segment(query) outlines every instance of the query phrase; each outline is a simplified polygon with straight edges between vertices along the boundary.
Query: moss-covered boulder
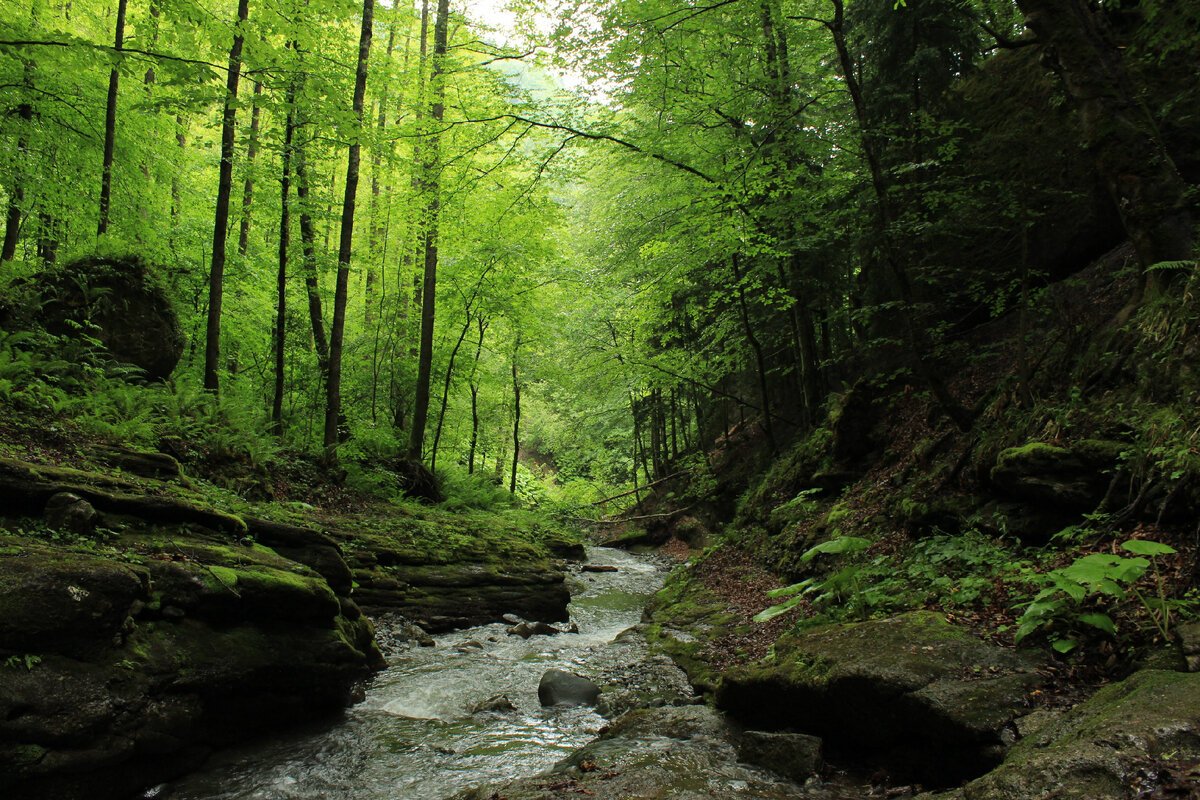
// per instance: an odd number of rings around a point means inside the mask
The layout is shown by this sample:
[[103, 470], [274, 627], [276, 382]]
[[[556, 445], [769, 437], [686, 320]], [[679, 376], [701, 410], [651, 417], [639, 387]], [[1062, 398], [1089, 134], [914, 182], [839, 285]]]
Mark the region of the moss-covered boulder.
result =
[[695, 578], [694, 572], [703, 565], [695, 563], [673, 573], [645, 611], [644, 636], [653, 647], [669, 655], [686, 673], [692, 685], [699, 691], [707, 694], [715, 691], [720, 679], [720, 668], [710, 660], [708, 648], [714, 641], [746, 631], [743, 623], [730, 611], [727, 601]]
[[162, 283], [148, 264], [136, 257], [109, 258], [93, 256], [77, 260], [60, 268], [47, 269], [34, 280], [41, 303], [39, 316], [46, 329], [56, 334], [78, 336], [81, 332], [95, 337], [115, 360], [137, 366], [152, 380], [168, 379], [182, 355], [185, 342], [181, 325]]
[[1105, 497], [1123, 447], [1120, 443], [1097, 440], [1085, 440], [1069, 446], [1037, 442], [1006, 449], [999, 453], [990, 474], [991, 483], [1000, 493], [1028, 502], [1049, 504], [1056, 508], [1081, 512], [1094, 510]]
[[18, 654], [55, 652], [79, 658], [121, 642], [120, 636], [136, 604], [148, 598], [149, 574], [144, 567], [116, 562], [110, 559], [82, 554], [66, 560], [49, 550], [25, 547], [0, 554], [0, 650]]
[[865, 753], [886, 763], [893, 771], [928, 782], [952, 782], [976, 775], [1000, 761], [1005, 743], [1013, 739], [1012, 720], [1026, 712], [1026, 693], [1039, 682], [1036, 658], [982, 641], [933, 612], [915, 612], [888, 619], [835, 624], [783, 636], [775, 645], [773, 655], [758, 665], [734, 669], [725, 675], [715, 695], [718, 707], [754, 727], [777, 730], [788, 729], [819, 735], [835, 750], [852, 750], [860, 759]]
[[1165, 776], [1169, 762], [1191, 763], [1200, 756], [1200, 675], [1147, 669], [1098, 692], [1091, 699], [1043, 724], [1013, 746], [1000, 767], [957, 790], [941, 794], [922, 796], [928, 800], [1083, 800], [1124, 800], [1153, 790], [1157, 779]]
[[370, 624], [347, 594], [338, 595], [317, 572], [249, 540], [236, 543], [174, 528], [131, 527], [101, 548], [89, 541], [55, 545], [29, 535], [0, 531], [0, 796], [62, 800], [120, 798], [189, 769], [212, 750], [251, 735], [340, 710], [352, 700], [359, 684], [383, 664]]

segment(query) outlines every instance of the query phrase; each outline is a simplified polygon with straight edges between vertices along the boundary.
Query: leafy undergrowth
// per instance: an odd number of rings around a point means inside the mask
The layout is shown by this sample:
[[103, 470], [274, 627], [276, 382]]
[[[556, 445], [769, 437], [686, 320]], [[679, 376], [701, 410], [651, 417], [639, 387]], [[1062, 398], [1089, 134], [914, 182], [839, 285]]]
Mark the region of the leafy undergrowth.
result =
[[[72, 469], [98, 476], [112, 475], [129, 484], [127, 491], [170, 497], [238, 516], [251, 516], [334, 532], [369, 548], [374, 544], [407, 551], [429, 563], [475, 562], [498, 563], [513, 557], [540, 559], [578, 543], [578, 535], [546, 514], [526, 509], [503, 492], [487, 489], [485, 480], [458, 481], [457, 486], [474, 490], [475, 496], [453, 495], [441, 508], [406, 499], [396, 476], [382, 460], [351, 453], [340, 467], [329, 468], [313, 455], [286, 450], [267, 429], [264, 421], [235, 398], [219, 401], [205, 393], [163, 384], [130, 383], [87, 355], [74, 365], [52, 355], [64, 342], [49, 340], [31, 349], [8, 333], [0, 335], [0, 455], [29, 463]], [[113, 447], [171, 455], [183, 466], [180, 478], [159, 480], [120, 471], [107, 456]], [[23, 524], [46, 539], [70, 539], [31, 520]], [[21, 380], [5, 382], [4, 375]]]

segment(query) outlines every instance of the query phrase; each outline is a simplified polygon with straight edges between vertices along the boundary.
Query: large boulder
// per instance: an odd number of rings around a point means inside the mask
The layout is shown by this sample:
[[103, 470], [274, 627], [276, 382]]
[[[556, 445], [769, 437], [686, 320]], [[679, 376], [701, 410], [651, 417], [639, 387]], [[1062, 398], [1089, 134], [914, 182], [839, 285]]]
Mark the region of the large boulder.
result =
[[994, 487], [1004, 494], [1026, 502], [1045, 505], [1066, 511], [1086, 512], [1094, 510], [1105, 497], [1124, 446], [1119, 443], [1096, 440], [1086, 440], [1067, 446], [1038, 442], [1006, 449], [999, 454], [989, 476]]
[[921, 796], [927, 800], [1071, 800], [1124, 800], [1131, 797], [1194, 797], [1194, 782], [1190, 793], [1150, 793], [1157, 787], [1168, 787], [1173, 772], [1186, 773], [1200, 757], [1200, 675], [1147, 669], [1102, 690], [1069, 712], [1053, 715], [1015, 744], [1000, 767], [952, 792]]
[[115, 360], [139, 367], [152, 381], [168, 378], [183, 354], [185, 342], [179, 320], [163, 287], [145, 262], [135, 256], [119, 258], [92, 256], [40, 273], [33, 280], [41, 305], [39, 313], [40, 322], [51, 333], [73, 337], [83, 333], [99, 340]]
[[65, 800], [123, 798], [187, 771], [213, 749], [245, 737], [334, 712], [355, 699], [360, 682], [384, 665], [370, 623], [346, 594], [338, 595], [318, 573], [257, 544], [191, 536], [182, 527], [164, 529], [131, 523], [99, 553], [77, 552], [27, 536], [0, 532], [0, 797]]
[[1026, 713], [1027, 692], [1039, 683], [1036, 657], [984, 642], [933, 612], [915, 612], [888, 619], [828, 625], [780, 638], [771, 657], [760, 664], [727, 672], [716, 693], [717, 706], [753, 727], [769, 730], [789, 729], [822, 736], [833, 749], [847, 748], [881, 761], [898, 774], [927, 783], [951, 783], [977, 775], [1000, 762], [1005, 745], [1014, 738], [1012, 720]]

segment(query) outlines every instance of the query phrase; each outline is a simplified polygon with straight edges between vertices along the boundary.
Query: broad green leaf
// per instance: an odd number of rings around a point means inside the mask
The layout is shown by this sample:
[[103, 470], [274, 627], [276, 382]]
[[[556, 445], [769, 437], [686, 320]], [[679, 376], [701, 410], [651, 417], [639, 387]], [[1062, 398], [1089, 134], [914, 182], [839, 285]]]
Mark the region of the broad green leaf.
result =
[[1112, 619], [1106, 614], [1098, 612], [1081, 614], [1078, 618], [1080, 622], [1086, 623], [1103, 631], [1111, 636], [1116, 636], [1116, 627]]
[[1152, 556], [1172, 554], [1177, 552], [1174, 548], [1162, 543], [1153, 541], [1132, 539], [1122, 544], [1122, 548], [1127, 551], [1136, 555], [1145, 556]]
[[861, 537], [847, 536], [840, 536], [812, 547], [800, 557], [803, 562], [811, 561], [817, 554], [840, 554], [861, 551], [870, 545], [870, 540]]
[[1065, 638], [1056, 640], [1051, 643], [1052, 648], [1057, 652], [1061, 654], [1066, 654], [1074, 650], [1079, 645], [1074, 639]]
[[754, 616], [753, 619], [756, 622], [766, 622], [786, 612], [797, 605], [804, 599], [804, 595], [798, 595], [790, 598], [782, 603], [771, 606]]
[[793, 595], [803, 591], [811, 586], [817, 580], [814, 578], [809, 578], [804, 581], [776, 589], [766, 592], [767, 596], [773, 599], [775, 598]]

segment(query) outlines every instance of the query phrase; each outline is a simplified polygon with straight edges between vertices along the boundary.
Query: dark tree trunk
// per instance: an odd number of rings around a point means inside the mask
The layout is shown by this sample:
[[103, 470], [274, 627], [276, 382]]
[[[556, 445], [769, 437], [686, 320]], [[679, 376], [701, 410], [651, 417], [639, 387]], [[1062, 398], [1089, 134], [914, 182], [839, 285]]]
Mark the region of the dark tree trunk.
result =
[[362, 126], [369, 53], [372, 35], [374, 0], [364, 0], [353, 102], [354, 126], [354, 139], [349, 149], [342, 215], [338, 267], [335, 292], [333, 318], [330, 334], [329, 363], [327, 386], [327, 400], [323, 442], [326, 452], [326, 459], [336, 460], [336, 445], [340, 442], [342, 357], [350, 262], [352, 254], [353, 233], [356, 193], [359, 176]]
[[474, 474], [476, 452], [478, 443], [479, 425], [478, 402], [478, 387], [476, 380], [485, 331], [488, 324], [480, 314], [477, 318], [479, 334], [475, 356], [470, 379], [472, 423], [472, 431], [469, 450], [468, 469], [468, 474]]
[[[1138, 99], [1118, 46], [1114, 43], [1101, 11], [1085, 0], [1018, 0], [1017, 5], [1027, 16], [1027, 25], [1035, 32], [1042, 47], [1057, 61], [1058, 71], [1067, 90], [1079, 109], [1087, 147], [1116, 204], [1124, 229], [1132, 241], [1144, 271], [1163, 263], [1192, 259], [1192, 223], [1185, 197], [1186, 186], [1164, 146], [1148, 109]], [[1147, 271], [1148, 289], [1157, 289], [1172, 272]]]
[[432, 362], [433, 338], [436, 304], [436, 277], [438, 262], [438, 221], [440, 205], [440, 179], [437, 174], [440, 164], [438, 128], [444, 117], [445, 64], [448, 34], [449, 0], [439, 0], [434, 28], [433, 70], [430, 81], [432, 100], [430, 115], [435, 127], [422, 145], [423, 187], [427, 194], [424, 224], [424, 272], [422, 284], [421, 326], [413, 418], [413, 426], [410, 432], [409, 456], [414, 459], [421, 459], [428, 411]]
[[215, 216], [209, 287], [209, 301], [207, 317], [204, 380], [204, 389], [214, 393], [219, 390], [220, 332], [226, 250], [235, 138], [236, 100], [241, 68], [241, 59], [244, 37], [242, 29], [248, 17], [248, 0], [239, 0], [236, 32], [229, 56], [228, 75], [222, 118], [221, 156]]
[[[833, 20], [821, 20], [831, 34], [859, 128], [862, 153], [867, 163], [876, 200], [875, 209], [876, 234], [884, 260], [895, 283], [895, 290], [902, 304], [899, 325], [903, 330], [907, 354], [913, 370], [930, 389], [939, 407], [961, 431], [968, 431], [973, 421], [973, 414], [957, 401], [942, 378], [928, 362], [928, 353], [931, 349], [927, 331], [915, 324], [912, 317], [914, 304], [910, 280], [907, 269], [898, 252], [891, 233], [896, 218], [891, 199], [888, 177], [882, 165], [879, 138], [869, 116], [865, 99], [845, 37], [844, 0], [830, 0], [835, 11]], [[868, 258], [862, 269], [863, 282], [869, 286], [872, 279]]]
[[513, 449], [510, 478], [510, 493], [515, 493], [516, 479], [518, 467], [520, 446], [520, 424], [521, 414], [520, 391], [517, 360], [521, 343], [521, 337], [519, 333], [514, 347], [511, 370], [514, 395]]
[[19, 237], [24, 199], [25, 164], [27, 147], [26, 131], [33, 118], [33, 105], [24, 101], [18, 108], [18, 117], [21, 121], [21, 134], [18, 138], [16, 151], [17, 161], [15, 173], [15, 184], [10, 194], [6, 217], [4, 240], [0, 252], [0, 262], [6, 262], [14, 258]]
[[[365, 285], [365, 321], [368, 329], [374, 324], [376, 313], [376, 263], [380, 256], [381, 247], [386, 251], [386, 230], [381, 220], [381, 174], [383, 170], [383, 153], [382, 148], [377, 147], [372, 150], [370, 229]], [[378, 102], [377, 127], [381, 141], [386, 128], [388, 106], [388, 87], [386, 82], [380, 91], [380, 98]], [[390, 63], [395, 41], [395, 25], [388, 25], [388, 39], [385, 57], [385, 64]]]
[[286, 115], [283, 149], [281, 155], [281, 202], [277, 281], [277, 302], [274, 338], [274, 392], [272, 408], [272, 423], [274, 432], [278, 437], [283, 435], [283, 424], [282, 417], [285, 386], [286, 301], [288, 254], [291, 227], [289, 197], [291, 178], [291, 156], [296, 124], [295, 102], [297, 80], [289, 82], [285, 101]]
[[37, 255], [45, 266], [51, 266], [56, 263], [59, 244], [58, 237], [58, 223], [50, 212], [43, 211], [39, 214], [40, 224], [37, 243]]
[[319, 291], [316, 258], [316, 235], [311, 214], [311, 198], [309, 187], [305, 145], [302, 140], [295, 146], [295, 168], [297, 183], [296, 189], [299, 208], [299, 219], [307, 301], [315, 351], [321, 380], [325, 380], [328, 372], [329, 350], [324, 324], [322, 303]]
[[[171, 221], [170, 246], [173, 252], [176, 247], [176, 238], [179, 228], [179, 220], [182, 209], [182, 203], [181, 184], [179, 176], [179, 170], [172, 170], [171, 187], [171, 196], [170, 217]], [[175, 137], [177, 146], [180, 152], [180, 163], [182, 164], [187, 147], [187, 120], [182, 114], [177, 114], [175, 118]]]
[[[238, 254], [244, 257], [248, 249], [248, 242], [252, 219], [251, 207], [253, 200], [254, 184], [253, 171], [259, 148], [259, 136], [261, 109], [258, 103], [254, 102], [251, 111], [251, 120], [245, 167], [246, 175], [244, 182], [242, 205], [242, 212], [239, 229]], [[255, 102], [262, 93], [262, 81], [256, 81], [254, 85]]]
[[[109, 223], [111, 196], [112, 168], [114, 156], [116, 115], [119, 86], [119, 69], [115, 65], [110, 72], [106, 106], [105, 127], [98, 226], [97, 235], [102, 236], [106, 233]], [[123, 50], [124, 30], [127, 5], [127, 0], [119, 0], [115, 28], [115, 41], [114, 50], [119, 53]]]
[[756, 369], [764, 430], [771, 452], [775, 452], [776, 444], [770, 407], [770, 396], [766, 364], [762, 346], [753, 329], [749, 316], [739, 263], [739, 256], [736, 252], [732, 255], [731, 263], [737, 288], [738, 303], [740, 316], [747, 341], [755, 357]]
[[444, 420], [448, 403], [448, 398], [456, 357], [471, 326], [471, 317], [468, 310], [467, 319], [451, 352], [445, 376], [441, 401], [435, 432], [430, 461], [430, 470], [433, 471], [436, 467], [436, 462]]

